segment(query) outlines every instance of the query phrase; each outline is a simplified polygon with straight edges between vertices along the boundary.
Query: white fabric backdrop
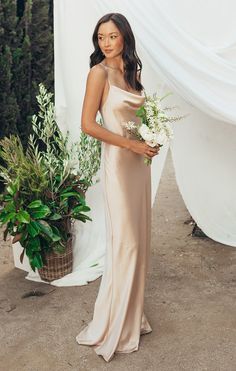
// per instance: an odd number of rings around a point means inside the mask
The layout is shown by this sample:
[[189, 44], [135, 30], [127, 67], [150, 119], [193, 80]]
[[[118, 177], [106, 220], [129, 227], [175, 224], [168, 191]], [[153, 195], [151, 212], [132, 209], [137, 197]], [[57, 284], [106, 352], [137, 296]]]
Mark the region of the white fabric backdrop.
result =
[[[80, 2], [73, 0], [57, 0], [54, 5], [55, 11], [55, 36], [56, 102], [59, 124], [63, 130], [69, 129], [74, 140], [79, 137], [80, 127], [80, 115], [90, 55], [93, 49], [91, 41], [92, 32], [99, 17], [108, 12], [118, 11], [127, 16], [135, 34], [138, 52], [144, 65], [143, 82], [148, 93], [158, 90], [160, 95], [170, 90], [176, 93], [169, 99], [170, 103], [178, 103], [182, 111], [190, 113], [189, 118], [175, 124], [175, 137], [171, 146], [177, 182], [187, 208], [201, 229], [212, 239], [236, 247], [236, 200], [235, 196], [236, 180], [234, 169], [236, 154], [236, 26], [234, 19], [236, 4], [233, 0], [212, 0], [204, 1], [184, 0], [146, 1], [145, 4], [131, 0], [127, 2], [123, 0], [90, 0], [83, 3], [83, 11]], [[104, 224], [100, 184], [88, 191], [88, 203], [92, 209], [93, 222], [82, 225], [78, 224], [79, 231], [74, 245], [75, 259], [73, 273], [51, 284], [65, 286], [85, 284], [101, 275], [103, 270], [103, 258], [105, 249]], [[167, 146], [155, 160], [152, 166], [153, 196], [154, 201], [167, 151]], [[26, 278], [38, 280], [37, 275], [30, 272]]]

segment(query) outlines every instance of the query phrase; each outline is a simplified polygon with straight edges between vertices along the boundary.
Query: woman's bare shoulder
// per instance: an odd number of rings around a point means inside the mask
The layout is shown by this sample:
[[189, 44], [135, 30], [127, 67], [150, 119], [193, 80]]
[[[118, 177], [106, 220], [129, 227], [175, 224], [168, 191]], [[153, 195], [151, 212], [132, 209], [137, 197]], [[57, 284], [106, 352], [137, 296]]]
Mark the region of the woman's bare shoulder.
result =
[[101, 96], [103, 92], [106, 82], [106, 72], [103, 67], [98, 64], [90, 68], [90, 70], [87, 77], [86, 91], [88, 96]]
[[92, 78], [98, 79], [101, 80], [105, 80], [107, 75], [107, 72], [103, 66], [99, 63], [97, 64], [92, 67], [91, 68], [89, 72], [89, 76]]

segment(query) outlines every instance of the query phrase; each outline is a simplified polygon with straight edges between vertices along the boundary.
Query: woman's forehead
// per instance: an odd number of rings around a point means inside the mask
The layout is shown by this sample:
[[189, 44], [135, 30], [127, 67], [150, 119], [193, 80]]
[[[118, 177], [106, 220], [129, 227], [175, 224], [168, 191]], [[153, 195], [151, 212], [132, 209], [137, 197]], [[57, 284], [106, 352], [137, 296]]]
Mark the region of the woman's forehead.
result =
[[104, 23], [103, 23], [99, 26], [98, 33], [98, 34], [105, 35], [105, 34], [109, 35], [115, 33], [119, 33], [119, 30], [114, 23], [115, 22], [109, 21]]

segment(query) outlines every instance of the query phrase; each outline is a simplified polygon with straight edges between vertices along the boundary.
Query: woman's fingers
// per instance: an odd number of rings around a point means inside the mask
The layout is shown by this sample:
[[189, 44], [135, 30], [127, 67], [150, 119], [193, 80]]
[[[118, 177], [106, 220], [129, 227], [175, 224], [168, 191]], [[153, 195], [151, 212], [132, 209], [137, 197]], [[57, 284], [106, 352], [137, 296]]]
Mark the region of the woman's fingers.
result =
[[146, 150], [146, 154], [152, 155], [152, 156], [156, 155], [159, 151], [160, 147], [153, 147], [147, 146]]
[[148, 147], [145, 152], [148, 156], [152, 157], [158, 154], [160, 149], [160, 148], [159, 146], [153, 147], [148, 146]]
[[135, 152], [136, 153], [143, 154], [150, 158], [151, 158], [159, 153], [160, 147], [159, 145], [158, 145], [154, 147], [149, 146], [147, 143], [138, 141], [139, 140], [133, 140], [132, 138], [131, 143], [132, 145], [131, 150]]

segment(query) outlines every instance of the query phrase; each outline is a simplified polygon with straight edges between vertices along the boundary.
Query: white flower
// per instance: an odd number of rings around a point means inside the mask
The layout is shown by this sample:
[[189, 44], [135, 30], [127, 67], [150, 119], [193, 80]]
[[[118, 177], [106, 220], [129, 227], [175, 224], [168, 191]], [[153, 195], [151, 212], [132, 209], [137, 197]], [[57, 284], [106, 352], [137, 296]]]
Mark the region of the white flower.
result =
[[156, 144], [160, 144], [154, 139], [150, 141], [146, 141], [146, 142], [149, 146], [154, 147], [158, 145]]
[[123, 125], [126, 129], [131, 130], [135, 129], [137, 126], [137, 124], [133, 121], [127, 121], [129, 122], [124, 122]]
[[139, 132], [142, 137], [145, 141], [152, 141], [153, 139], [153, 134], [152, 132], [147, 125], [143, 124], [142, 124], [139, 129]]
[[162, 145], [168, 142], [168, 138], [165, 132], [163, 131], [162, 131], [156, 134], [156, 140], [158, 144]]

